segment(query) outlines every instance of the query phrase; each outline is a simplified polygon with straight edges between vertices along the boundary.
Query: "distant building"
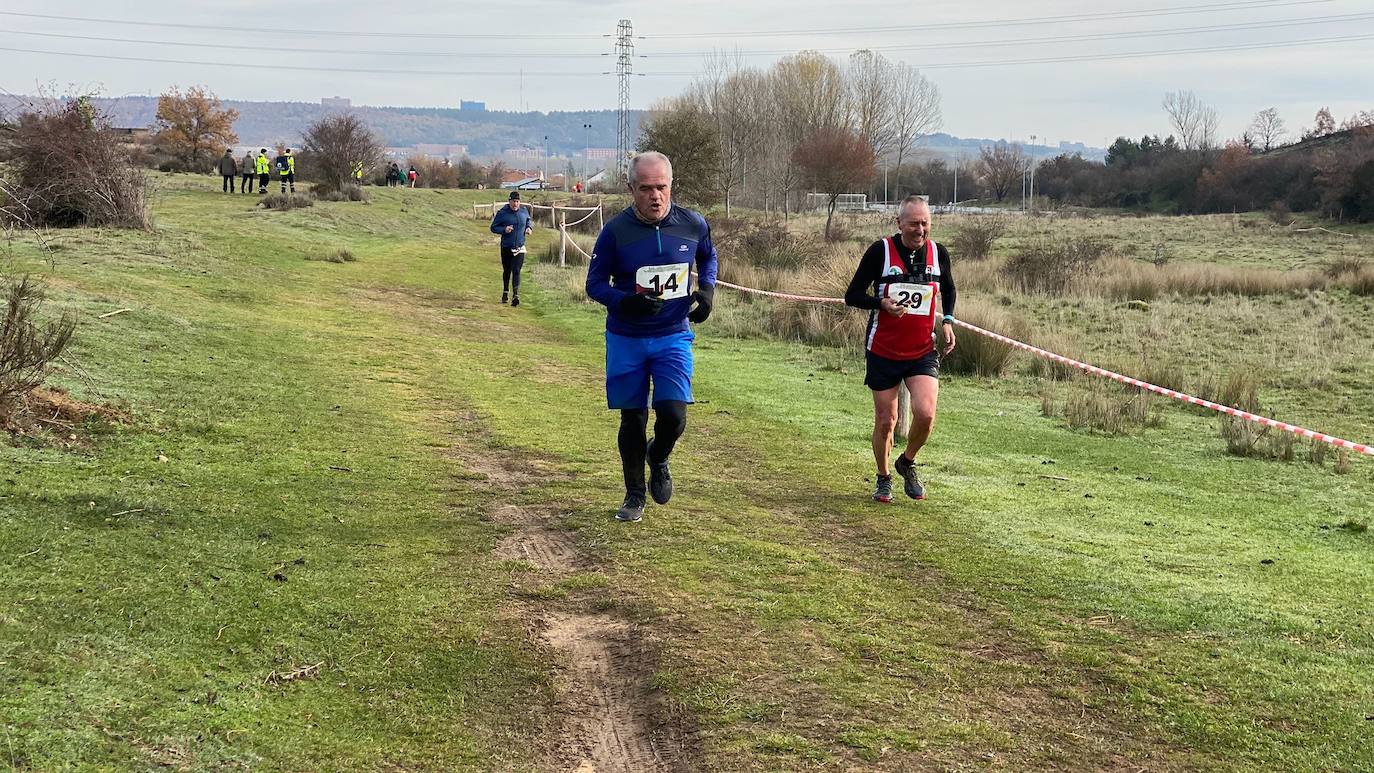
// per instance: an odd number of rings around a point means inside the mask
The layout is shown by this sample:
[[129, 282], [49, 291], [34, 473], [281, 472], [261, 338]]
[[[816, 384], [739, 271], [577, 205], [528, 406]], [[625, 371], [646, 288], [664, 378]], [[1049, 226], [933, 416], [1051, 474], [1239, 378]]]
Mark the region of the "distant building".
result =
[[460, 100], [460, 111], [482, 112], [486, 112], [486, 107], [485, 102], [478, 101]]
[[583, 155], [590, 161], [612, 161], [616, 159], [617, 149], [613, 148], [587, 148]]
[[351, 98], [333, 97], [326, 97], [321, 99], [322, 106], [327, 108], [342, 109], [347, 109], [351, 108]]
[[1087, 146], [1081, 142], [1074, 142], [1060, 141], [1058, 144], [1060, 151], [1074, 153], [1086, 153], [1088, 150]]
[[468, 154], [468, 145], [450, 144], [418, 143], [415, 147], [415, 153], [441, 159], [449, 159], [460, 158]]
[[545, 156], [544, 151], [540, 148], [535, 148], [522, 147], [518, 148], [507, 148], [503, 151], [503, 155], [517, 162], [524, 161], [535, 161], [543, 159]]

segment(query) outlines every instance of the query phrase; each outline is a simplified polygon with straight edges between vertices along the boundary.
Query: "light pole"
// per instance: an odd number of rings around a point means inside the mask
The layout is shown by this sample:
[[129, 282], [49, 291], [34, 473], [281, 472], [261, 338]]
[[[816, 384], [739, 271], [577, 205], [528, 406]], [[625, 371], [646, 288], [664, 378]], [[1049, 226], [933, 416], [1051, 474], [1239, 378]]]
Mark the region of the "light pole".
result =
[[592, 127], [591, 123], [584, 123], [582, 127], [584, 130], [584, 159], [582, 179], [585, 188], [588, 175], [589, 157], [589, 134]]
[[1030, 162], [1031, 166], [1030, 173], [1030, 211], [1034, 213], [1034, 198], [1035, 188], [1034, 184], [1035, 178], [1035, 169], [1036, 165], [1034, 157], [1034, 149], [1037, 136], [1031, 133], [1031, 153]]
[[540, 185], [541, 191], [545, 186], [547, 180], [551, 178], [548, 172], [548, 166], [550, 159], [548, 145], [548, 135], [543, 136], [543, 144], [544, 155], [543, 168], [541, 168], [541, 178]]

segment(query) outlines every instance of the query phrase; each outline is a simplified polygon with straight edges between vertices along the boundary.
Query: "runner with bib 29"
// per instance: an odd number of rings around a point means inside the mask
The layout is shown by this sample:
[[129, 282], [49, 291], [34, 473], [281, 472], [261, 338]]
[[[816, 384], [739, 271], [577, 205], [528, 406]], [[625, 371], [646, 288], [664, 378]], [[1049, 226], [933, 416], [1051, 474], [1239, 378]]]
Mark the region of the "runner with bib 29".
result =
[[[622, 412], [618, 440], [626, 495], [616, 519], [629, 522], [641, 520], [648, 493], [659, 504], [667, 503], [673, 492], [667, 459], [686, 426], [686, 406], [692, 402], [693, 334], [687, 322], [702, 323], [711, 314], [718, 261], [707, 222], [700, 214], [671, 203], [672, 166], [666, 155], [648, 151], [631, 159], [628, 181], [634, 204], [606, 223], [598, 237], [588, 271], [586, 289], [589, 296], [606, 307], [606, 387], [608, 407]], [[654, 439], [645, 438], [650, 404], [655, 412]], [[646, 460], [650, 471], [646, 486]]]
[[[934, 423], [937, 399], [940, 353], [935, 336], [938, 319], [944, 339], [943, 354], [947, 354], [955, 348], [953, 320], [956, 292], [947, 249], [929, 238], [931, 219], [928, 204], [918, 196], [907, 197], [898, 208], [899, 233], [873, 243], [866, 251], [845, 294], [846, 304], [870, 311], [865, 343], [867, 366], [865, 383], [873, 393], [875, 416], [872, 444], [878, 474], [872, 499], [883, 504], [892, 502], [892, 479], [888, 461], [896, 425], [899, 387], [905, 383], [910, 393], [912, 421], [905, 450], [894, 465], [903, 478], [905, 494], [914, 499], [924, 499], [927, 492], [916, 471], [915, 457], [930, 435]], [[944, 316], [936, 313], [937, 300]]]

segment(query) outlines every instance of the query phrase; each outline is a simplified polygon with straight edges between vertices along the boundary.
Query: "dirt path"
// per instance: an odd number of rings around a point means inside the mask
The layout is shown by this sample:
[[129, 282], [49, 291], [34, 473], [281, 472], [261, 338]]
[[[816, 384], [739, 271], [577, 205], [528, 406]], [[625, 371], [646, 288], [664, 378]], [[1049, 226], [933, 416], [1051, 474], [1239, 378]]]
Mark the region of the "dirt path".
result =
[[[560, 727], [546, 745], [546, 769], [582, 773], [639, 773], [643, 771], [682, 771], [694, 769], [690, 735], [677, 724], [666, 695], [652, 685], [659, 654], [648, 633], [639, 625], [611, 614], [586, 608], [586, 601], [512, 601], [512, 613], [527, 621], [538, 644], [550, 652], [558, 670], [554, 714]], [[520, 459], [492, 449], [483, 441], [486, 434], [477, 416], [465, 412], [457, 420], [458, 447], [450, 455], [482, 479], [476, 483], [503, 503], [488, 510], [490, 520], [512, 530], [492, 551], [499, 559], [523, 562], [533, 567], [541, 583], [555, 583], [576, 573], [594, 569], [593, 562], [579, 551], [575, 532], [563, 526], [564, 515], [555, 508], [523, 506], [509, 503], [519, 497], [530, 468], [537, 468], [546, 476], [552, 467], [542, 460]]]

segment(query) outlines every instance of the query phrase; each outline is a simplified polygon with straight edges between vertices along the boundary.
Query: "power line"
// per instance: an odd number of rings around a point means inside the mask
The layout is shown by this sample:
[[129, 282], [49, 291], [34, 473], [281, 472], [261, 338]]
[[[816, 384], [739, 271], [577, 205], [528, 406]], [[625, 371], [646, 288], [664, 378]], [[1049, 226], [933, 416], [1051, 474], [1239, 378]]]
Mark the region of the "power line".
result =
[[[279, 71], [345, 72], [369, 74], [460, 77], [467, 76], [507, 76], [511, 74], [509, 70], [484, 71], [453, 71], [306, 66], [232, 62], [215, 62], [66, 52], [48, 51], [9, 47], [0, 47], [2, 51], [110, 60], [155, 63], [163, 63], [220, 67], [230, 67]], [[611, 74], [603, 71], [590, 72], [565, 71], [531, 72], [527, 70], [525, 74], [547, 77], [580, 77], [601, 76]]]
[[0, 30], [0, 34], [13, 34], [52, 38], [148, 45], [166, 45], [184, 47], [261, 51], [271, 51], [277, 53], [338, 54], [380, 56], [523, 59], [536, 58], [565, 59], [610, 57], [610, 52], [592, 53], [491, 52], [441, 52], [306, 48], [212, 43], [197, 43], [177, 41], [76, 35], [35, 31], [15, 30]]
[[[515, 40], [532, 40], [602, 39], [611, 37], [607, 34], [591, 33], [528, 34], [472, 33], [420, 33], [297, 29], [293, 28], [289, 33], [294, 36], [308, 35], [316, 36], [452, 39]], [[5, 11], [0, 11], [0, 15], [54, 20], [155, 27], [217, 31], [247, 32], [261, 35], [266, 31], [260, 27], [242, 27], [120, 19], [82, 17]]]
[[1212, 11], [1251, 10], [1275, 7], [1302, 6], [1333, 2], [1335, 0], [1245, 0], [1237, 2], [1227, 2], [1159, 9], [1089, 13], [981, 21], [938, 23], [903, 26], [872, 26], [866, 27], [748, 31], [724, 31], [671, 33], [641, 36], [641, 39], [669, 39], [751, 37], [822, 36], [846, 34], [905, 33], [960, 29], [981, 29], [999, 27], [1072, 23], [1084, 21], [1126, 19], [1201, 13]]
[[[1098, 54], [995, 60], [949, 63], [939, 62], [915, 64], [910, 65], [920, 69], [958, 69], [1033, 64], [1102, 61], [1245, 50], [1294, 47], [1315, 44], [1337, 43], [1369, 40], [1374, 39], [1374, 34], [1353, 35], [1246, 44], [1223, 45], [1176, 49]], [[700, 74], [693, 71], [658, 71], [641, 74], [649, 76], [688, 76]]]
[[[1111, 33], [1103, 33], [967, 42], [910, 44], [864, 47], [870, 51], [935, 50], [1066, 43], [1201, 34], [1213, 32], [1223, 32], [1361, 21], [1374, 18], [1374, 13], [1359, 13], [1305, 18], [1231, 24]], [[728, 52], [733, 56], [774, 56], [795, 53], [795, 49], [774, 49], [770, 50], [740, 50]], [[669, 58], [702, 57], [714, 52], [696, 51], [647, 54], [641, 58]], [[855, 50], [850, 48], [809, 49], [821, 53], [846, 53]]]

